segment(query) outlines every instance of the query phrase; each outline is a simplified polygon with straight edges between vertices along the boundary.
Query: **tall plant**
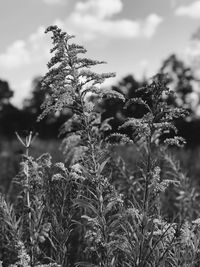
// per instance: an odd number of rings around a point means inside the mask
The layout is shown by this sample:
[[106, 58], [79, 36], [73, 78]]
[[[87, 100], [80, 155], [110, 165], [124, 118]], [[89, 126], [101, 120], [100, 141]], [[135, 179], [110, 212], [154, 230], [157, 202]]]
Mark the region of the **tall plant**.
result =
[[105, 166], [109, 160], [105, 151], [105, 145], [102, 139], [104, 130], [109, 127], [107, 123], [101, 124], [101, 114], [96, 111], [93, 103], [87, 100], [88, 93], [97, 95], [99, 99], [105, 97], [120, 98], [124, 100], [123, 96], [117, 92], [112, 90], [100, 87], [106, 78], [114, 77], [114, 73], [108, 73], [98, 74], [90, 70], [91, 67], [105, 62], [95, 61], [78, 55], [85, 54], [86, 50], [81, 46], [70, 42], [71, 36], [63, 32], [55, 26], [48, 28], [46, 32], [52, 32], [53, 47], [51, 51], [54, 55], [48, 64], [49, 70], [43, 80], [43, 88], [47, 89], [49, 95], [43, 105], [44, 110], [41, 118], [50, 112], [60, 112], [67, 108], [72, 110], [73, 114], [71, 118], [65, 124], [62, 132], [66, 134], [63, 144], [63, 148], [66, 155], [71, 155], [71, 175], [76, 181], [78, 190], [74, 205], [79, 208], [80, 219], [84, 226], [83, 234], [85, 237], [86, 257], [83, 257], [84, 262], [79, 262], [79, 266], [86, 266], [85, 260], [92, 264], [97, 264], [102, 267], [115, 266], [117, 261], [116, 247], [115, 225], [117, 221], [116, 216], [122, 202], [121, 197], [110, 183], [108, 178], [103, 175]]
[[[199, 246], [197, 239], [193, 239], [189, 245], [186, 239], [186, 233], [192, 234], [199, 227], [191, 226], [191, 221], [180, 220], [182, 211], [171, 221], [167, 220], [162, 211], [162, 197], [165, 191], [168, 189], [169, 185], [173, 185], [177, 189], [174, 191], [180, 191], [184, 181], [180, 180], [180, 175], [176, 169], [169, 174], [168, 172], [163, 173], [162, 162], [166, 160], [166, 153], [168, 146], [180, 146], [184, 144], [184, 140], [180, 137], [176, 136], [177, 130], [174, 124], [174, 120], [180, 117], [184, 117], [186, 114], [185, 110], [181, 108], [174, 108], [168, 105], [167, 100], [168, 96], [173, 96], [173, 92], [167, 87], [167, 81], [165, 76], [159, 74], [155, 76], [150, 84], [138, 90], [144, 93], [141, 98], [135, 98], [131, 99], [125, 104], [125, 108], [132, 104], [142, 105], [146, 112], [141, 118], [128, 118], [120, 128], [125, 129], [129, 128], [132, 132], [131, 139], [139, 148], [140, 156], [140, 164], [137, 176], [132, 177], [132, 191], [134, 194], [128, 208], [125, 212], [125, 217], [121, 224], [124, 232], [122, 249], [126, 256], [126, 263], [122, 266], [133, 266], [137, 267], [146, 266], [186, 266], [192, 259], [194, 267], [197, 262], [197, 249]], [[183, 257], [187, 246], [189, 252], [186, 257]]]

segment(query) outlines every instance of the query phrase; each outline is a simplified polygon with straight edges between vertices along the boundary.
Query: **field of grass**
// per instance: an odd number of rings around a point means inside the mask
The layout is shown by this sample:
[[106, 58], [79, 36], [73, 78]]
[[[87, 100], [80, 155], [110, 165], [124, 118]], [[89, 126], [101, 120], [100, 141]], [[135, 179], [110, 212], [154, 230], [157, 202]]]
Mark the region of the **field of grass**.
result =
[[[16, 176], [16, 175], [19, 171], [20, 165], [20, 163], [22, 159], [22, 155], [25, 154], [25, 149], [16, 137], [16, 139], [14, 140], [8, 140], [4, 138], [1, 138], [0, 145], [0, 187], [2, 192], [8, 192], [9, 188], [12, 178]], [[60, 150], [59, 151], [60, 141], [56, 140], [42, 140], [38, 138], [32, 143], [32, 144], [30, 148], [30, 155], [34, 158], [36, 158], [45, 153], [50, 153], [52, 156], [53, 161], [56, 162], [63, 161], [63, 156]]]
[[[17, 139], [10, 141], [7, 140], [1, 141], [0, 146], [0, 187], [3, 192], [7, 192], [12, 179], [19, 171], [21, 159], [23, 154], [25, 154], [25, 149], [21, 144]], [[200, 147], [196, 147], [195, 149], [184, 149], [186, 148], [171, 149], [171, 153], [175, 156], [178, 161], [180, 161], [181, 169], [186, 173], [188, 177], [198, 185], [200, 185]], [[31, 146], [30, 149], [30, 156], [36, 159], [41, 155], [45, 153], [49, 153], [52, 157], [53, 162], [64, 162], [64, 156], [60, 148], [61, 144], [61, 140], [44, 140], [37, 138]], [[134, 145], [128, 146], [124, 146], [120, 145], [111, 150], [111, 154], [115, 157], [116, 155], [119, 156], [123, 159], [130, 170], [134, 171], [137, 165], [138, 155], [139, 153]]]
[[[192, 181], [194, 181], [198, 184], [200, 184], [200, 147], [197, 146], [196, 148], [177, 148], [171, 149], [169, 150], [172, 155], [180, 162], [180, 164], [182, 171], [188, 175]], [[131, 170], [135, 168], [138, 157], [138, 153], [137, 150], [135, 146], [119, 146], [115, 148], [115, 150], [116, 154], [120, 155], [124, 160]]]
[[[22, 160], [22, 156], [25, 152], [22, 147], [18, 140], [12, 141], [5, 141], [1, 143], [0, 160], [0, 186], [3, 193], [9, 194], [9, 190], [12, 180], [20, 170], [20, 163]], [[196, 147], [198, 148], [191, 150], [182, 148], [176, 149], [171, 149], [170, 153], [174, 155], [176, 159], [180, 161], [182, 171], [186, 173], [192, 183], [196, 188], [199, 187], [200, 167], [199, 163], [200, 159], [200, 148]], [[134, 145], [118, 145], [111, 149], [110, 154], [114, 160], [118, 160], [119, 157], [123, 159], [126, 166], [126, 168], [129, 172], [129, 176], [134, 174], [138, 167], [140, 152]], [[31, 157], [36, 158], [40, 157], [44, 153], [50, 153], [52, 156], [53, 162], [64, 162], [64, 157], [59, 149], [60, 147], [60, 141], [56, 140], [50, 140], [46, 141], [37, 139], [30, 148], [29, 153]], [[161, 197], [165, 212], [169, 214], [172, 212], [174, 215], [174, 209], [176, 212], [176, 208], [173, 203], [174, 199], [174, 193], [171, 194], [170, 190], [166, 190], [166, 195]], [[117, 164], [113, 168], [114, 179], [115, 181], [114, 183], [120, 192], [123, 192], [125, 199], [126, 195], [127, 190], [128, 189], [120, 188], [122, 185], [127, 183], [127, 176], [120, 177], [120, 173], [116, 172], [116, 168], [121, 168], [121, 165]], [[115, 183], [118, 178], [121, 184]], [[73, 262], [76, 260], [72, 257], [71, 261]], [[129, 180], [128, 186], [132, 187]], [[74, 257], [76, 258], [77, 256], [76, 252]], [[186, 200], [186, 202], [190, 202], [190, 200]], [[10, 195], [11, 199], [14, 197]]]

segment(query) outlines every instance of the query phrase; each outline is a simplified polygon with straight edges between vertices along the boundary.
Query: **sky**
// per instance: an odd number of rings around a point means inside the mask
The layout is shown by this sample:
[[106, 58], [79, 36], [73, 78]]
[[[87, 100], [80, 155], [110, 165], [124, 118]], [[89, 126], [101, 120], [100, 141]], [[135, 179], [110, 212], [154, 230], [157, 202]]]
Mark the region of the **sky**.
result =
[[108, 63], [96, 69], [100, 72], [116, 72], [116, 78], [111, 79], [107, 84], [115, 84], [123, 77], [129, 74], [133, 74], [138, 79], [145, 75], [149, 77], [155, 74], [165, 59], [170, 55], [174, 53], [188, 62], [191, 57], [200, 55], [200, 45], [191, 41], [191, 37], [196, 30], [200, 27], [200, 0], [0, 0], [0, 79], [8, 81], [11, 88], [15, 93], [12, 102], [16, 105], [20, 106], [24, 98], [29, 97], [32, 87], [33, 78], [43, 75], [47, 72], [47, 63], [50, 57], [51, 40], [50, 35], [44, 34], [45, 28], [51, 25], [57, 25], [67, 32], [76, 36], [74, 41], [84, 46], [88, 50], [87, 57], [105, 61]]

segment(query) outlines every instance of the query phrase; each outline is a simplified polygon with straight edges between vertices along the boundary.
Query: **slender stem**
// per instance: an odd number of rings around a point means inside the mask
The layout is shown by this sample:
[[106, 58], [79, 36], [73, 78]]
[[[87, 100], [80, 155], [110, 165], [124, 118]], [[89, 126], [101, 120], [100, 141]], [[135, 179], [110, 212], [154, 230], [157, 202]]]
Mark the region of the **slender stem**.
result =
[[[151, 138], [152, 134], [151, 133], [150, 135], [147, 139], [147, 165], [145, 179], [145, 188], [143, 198], [143, 210], [144, 216], [147, 216], [149, 206], [148, 206], [149, 188], [150, 177], [150, 173], [152, 162], [152, 157], [151, 142]], [[139, 262], [138, 266], [140, 266], [142, 262], [142, 252], [144, 243], [145, 233], [145, 224], [144, 226], [142, 221], [142, 227], [141, 231], [142, 235], [142, 241], [141, 239], [140, 245], [138, 261]], [[152, 133], [152, 131], [150, 132]], [[151, 127], [150, 128], [151, 130]]]
[[[28, 161], [27, 159], [26, 166], [26, 174], [27, 182], [26, 180], [27, 184], [27, 188], [26, 192], [27, 204], [28, 209], [30, 209], [30, 198], [29, 185], [29, 172]], [[25, 154], [28, 159], [29, 156], [29, 148], [30, 147], [26, 146], [26, 152]], [[29, 216], [30, 214], [30, 210], [29, 211]]]
[[147, 147], [148, 146], [147, 162], [147, 167], [145, 181], [145, 190], [144, 194], [143, 207], [144, 212], [147, 212], [148, 210], [148, 197], [149, 193], [148, 191], [150, 176], [151, 163], [151, 145], [148, 141]]
[[32, 140], [32, 132], [28, 133], [30, 134], [25, 137], [25, 139], [24, 141], [16, 131], [16, 135], [21, 144], [25, 147], [25, 153], [26, 159], [25, 166], [26, 184], [25, 194], [26, 196], [26, 202], [28, 210], [28, 227], [30, 242], [31, 243], [30, 262], [31, 266], [34, 266], [34, 251], [33, 240], [32, 235], [33, 237], [32, 230], [32, 224], [31, 219], [32, 221], [31, 210], [30, 192], [30, 188], [29, 169], [29, 163], [28, 159], [29, 155], [29, 150]]
[[[28, 223], [30, 239], [31, 247], [31, 253], [30, 257], [31, 261], [31, 266], [34, 266], [34, 249], [32, 237], [32, 220], [31, 211], [30, 194], [30, 188], [29, 171], [28, 160], [27, 158], [26, 165], [26, 170], [27, 186], [26, 195], [28, 211]], [[25, 154], [28, 159], [29, 156], [29, 149], [31, 141], [31, 132], [29, 136], [30, 137], [26, 137], [26, 150]]]

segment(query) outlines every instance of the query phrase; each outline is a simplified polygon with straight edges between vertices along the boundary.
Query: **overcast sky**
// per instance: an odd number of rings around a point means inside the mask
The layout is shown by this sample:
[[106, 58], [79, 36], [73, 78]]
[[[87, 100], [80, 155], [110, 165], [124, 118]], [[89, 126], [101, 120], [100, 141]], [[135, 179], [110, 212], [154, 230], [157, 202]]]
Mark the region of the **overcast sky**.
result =
[[44, 34], [44, 31], [47, 26], [56, 24], [69, 33], [77, 36], [76, 41], [84, 45], [88, 52], [88, 57], [101, 60], [105, 60], [109, 63], [98, 69], [100, 71], [105, 71], [116, 72], [116, 79], [118, 80], [126, 74], [133, 74], [137, 77], [141, 76], [145, 73], [148, 77], [155, 73], [163, 60], [171, 54], [175, 53], [185, 58], [190, 54], [195, 54], [196, 52], [190, 41], [192, 35], [200, 25], [200, 0], [0, 0], [0, 78], [9, 81], [11, 87], [15, 92], [14, 104], [18, 104], [30, 93], [31, 87], [31, 83], [34, 77], [44, 74], [47, 70], [46, 65], [49, 58], [49, 49], [51, 46], [51, 41], [50, 36]]

